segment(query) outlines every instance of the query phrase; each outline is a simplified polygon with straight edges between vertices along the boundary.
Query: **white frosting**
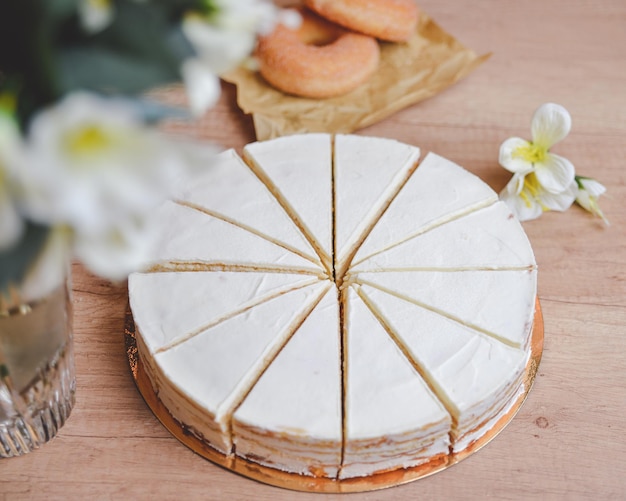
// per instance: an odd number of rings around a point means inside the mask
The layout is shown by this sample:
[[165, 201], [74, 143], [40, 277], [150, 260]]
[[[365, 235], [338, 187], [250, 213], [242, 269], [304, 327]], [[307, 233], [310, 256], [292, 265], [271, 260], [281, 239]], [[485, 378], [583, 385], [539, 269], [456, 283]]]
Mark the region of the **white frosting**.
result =
[[456, 421], [457, 428], [464, 429], [467, 422], [474, 423], [476, 416], [480, 417], [499, 400], [493, 397], [507, 389], [512, 382], [518, 381], [525, 368], [528, 352], [507, 345], [429, 310], [371, 287], [365, 285], [360, 288], [409, 352], [411, 357], [424, 372], [437, 393], [438, 398], [444, 403]]
[[529, 242], [519, 222], [502, 201], [441, 225], [387, 250], [353, 266], [352, 271], [373, 271], [385, 269], [438, 268], [464, 268], [468, 267], [485, 268], [527, 267], [535, 265], [534, 255]]
[[373, 254], [425, 231], [431, 227], [480, 207], [495, 203], [498, 199], [497, 194], [485, 183], [477, 177], [452, 162], [433, 153], [428, 153], [417, 169], [385, 212], [359, 249], [354, 258], [355, 263]]
[[155, 220], [159, 221], [160, 229], [159, 241], [155, 248], [153, 259], [154, 264], [168, 263], [169, 261], [211, 264], [230, 264], [254, 267], [283, 267], [286, 271], [301, 270], [317, 274], [321, 270], [309, 261], [273, 243], [239, 227], [191, 208], [167, 201], [155, 211]]
[[141, 334], [148, 349], [153, 353], [169, 344], [183, 339], [254, 305], [293, 289], [313, 283], [319, 279], [307, 275], [253, 272], [246, 273], [228, 272], [164, 272], [147, 274], [136, 273], [129, 276], [129, 296], [135, 322], [141, 326]]
[[216, 161], [200, 175], [193, 178], [192, 182], [182, 190], [177, 199], [193, 204], [218, 214], [263, 234], [270, 240], [290, 248], [296, 249], [309, 257], [319, 264], [319, 261], [313, 249], [267, 188], [232, 149], [219, 155]]
[[237, 454], [246, 457], [249, 453], [254, 461], [282, 469], [296, 471], [303, 474], [324, 471], [326, 476], [335, 478], [341, 456], [342, 428], [341, 408], [342, 404], [339, 322], [339, 312], [336, 288], [332, 287], [286, 345], [268, 369], [262, 376], [233, 417], [234, 442]]
[[527, 344], [534, 315], [536, 286], [536, 269], [528, 270], [507, 270], [441, 271], [419, 271], [360, 273], [352, 278], [360, 283], [367, 283], [387, 290], [482, 331], [514, 346], [523, 347]]
[[366, 137], [350, 135], [336, 135], [334, 146], [335, 230], [335, 241], [336, 253], [340, 261], [354, 252], [354, 245], [361, 242], [365, 235], [365, 231], [370, 229], [417, 164], [420, 152], [418, 148], [389, 139], [380, 139], [373, 141]]
[[303, 231], [312, 236], [327, 258], [332, 255], [332, 181], [331, 136], [327, 134], [308, 134], [279, 138], [270, 142], [258, 142], [247, 145], [244, 149], [244, 155], [256, 169], [267, 175], [282, 203], [288, 204], [293, 212], [299, 219]]
[[[161, 239], [150, 272], [129, 277], [129, 295], [138, 335], [138, 349], [154, 388], [173, 416], [223, 454], [235, 453], [248, 460], [298, 474], [345, 479], [419, 464], [461, 449], [482, 436], [505, 411], [521, 390], [536, 296], [536, 267], [532, 250], [520, 224], [484, 183], [452, 163], [431, 153], [414, 172], [419, 149], [388, 140], [337, 135], [333, 165], [329, 134], [310, 134], [251, 144], [244, 149], [248, 166], [231, 151], [221, 156], [224, 161], [181, 192], [180, 203], [167, 202], [154, 214], [161, 227]], [[341, 297], [332, 281], [334, 266]]]
[[[352, 289], [350, 289], [348, 307], [347, 337], [346, 422], [346, 446], [342, 476], [349, 477], [358, 474], [350, 465], [359, 464], [358, 475], [364, 475], [387, 469], [419, 454], [426, 442], [432, 441], [432, 434], [439, 435], [437, 446], [438, 452], [447, 453], [449, 443], [447, 434], [450, 424], [450, 417], [443, 406], [378, 321]], [[407, 456], [401, 459], [397, 457], [401, 452]], [[369, 468], [365, 471], [364, 462]]]
[[184, 343], [157, 354], [154, 358], [160, 369], [177, 390], [206, 410], [208, 415], [222, 427], [223, 432], [227, 434], [227, 425], [229, 414], [249, 390], [251, 386], [306, 315], [329, 287], [325, 281], [314, 285], [292, 291], [260, 304], [241, 314], [230, 318], [191, 338]]
[[468, 432], [454, 441], [453, 452], [458, 452], [462, 451], [484, 435], [485, 430], [489, 430], [496, 425], [499, 420], [510, 411], [517, 400], [525, 390], [524, 385], [521, 383], [517, 390], [507, 403], [503, 407], [499, 412], [486, 422], [481, 423], [482, 426]]

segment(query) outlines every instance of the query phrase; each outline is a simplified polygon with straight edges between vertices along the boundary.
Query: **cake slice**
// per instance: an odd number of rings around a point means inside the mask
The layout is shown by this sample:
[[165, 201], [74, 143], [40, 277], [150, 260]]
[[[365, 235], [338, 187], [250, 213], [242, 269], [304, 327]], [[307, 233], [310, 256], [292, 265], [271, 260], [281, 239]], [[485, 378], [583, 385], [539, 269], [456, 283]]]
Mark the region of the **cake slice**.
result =
[[359, 477], [394, 469], [400, 464], [404, 468], [415, 466], [447, 455], [449, 451], [449, 434], [451, 422], [449, 413], [382, 326], [352, 288], [347, 291], [348, 299], [346, 306], [347, 312], [344, 329], [346, 351], [344, 355], [345, 391], [345, 446], [340, 478]]
[[310, 261], [284, 248], [242, 228], [192, 208], [168, 200], [155, 211], [155, 220], [159, 221], [159, 238], [151, 261], [152, 269], [173, 271], [180, 270], [230, 270], [296, 272], [320, 275], [320, 268]]
[[339, 312], [336, 288], [332, 287], [303, 323], [262, 376], [233, 416], [233, 432], [236, 454], [249, 460], [267, 466], [308, 476], [336, 478], [341, 459], [342, 435], [342, 418], [341, 367], [339, 325]]
[[194, 177], [193, 182], [187, 186], [178, 194], [177, 201], [194, 206], [223, 219], [263, 236], [267, 239], [298, 254], [309, 258], [319, 265], [319, 258], [304, 236], [267, 188], [233, 150], [227, 150], [219, 155], [216, 160], [201, 175]]
[[425, 269], [468, 269], [529, 268], [535, 266], [534, 255], [528, 239], [519, 222], [503, 202], [498, 202], [431, 229], [397, 245], [393, 246], [358, 263], [354, 263], [350, 273], [365, 271]]
[[354, 263], [360, 262], [370, 256], [409, 239], [434, 227], [478, 209], [494, 203], [498, 200], [497, 194], [485, 183], [477, 177], [454, 163], [433, 153], [428, 153], [377, 223], [354, 257]]
[[389, 139], [381, 139], [372, 142], [368, 137], [340, 134], [335, 136], [333, 166], [335, 234], [335, 251], [338, 273], [342, 275], [345, 268], [345, 261], [350, 260], [366, 236], [416, 167], [420, 152], [419, 148]]
[[370, 285], [417, 304], [469, 326], [512, 346], [525, 347], [529, 341], [530, 329], [534, 317], [536, 286], [536, 269], [531, 269], [518, 270], [421, 271], [361, 273], [353, 277], [356, 282]]
[[308, 134], [279, 138], [269, 142], [257, 142], [249, 144], [244, 148], [244, 158], [255, 173], [274, 195], [318, 254], [327, 270], [332, 270], [332, 153], [331, 136], [327, 134]]
[[141, 326], [143, 340], [152, 354], [183, 341], [230, 317], [243, 312], [267, 300], [298, 288], [317, 283], [319, 279], [310, 275], [254, 272], [199, 272], [134, 273], [129, 278], [129, 295], [130, 303], [136, 323]]
[[[276, 297], [238, 315], [232, 317], [165, 351], [159, 352], [153, 357], [145, 357], [144, 361], [149, 367], [148, 373], [160, 399], [178, 420], [193, 428], [189, 430], [223, 454], [231, 454], [230, 416], [283, 346], [305, 320], [329, 288], [327, 283], [318, 283]], [[144, 332], [138, 339], [138, 348], [145, 349], [140, 342]]]
[[389, 332], [405, 350], [443, 403], [453, 419], [452, 438], [453, 451], [462, 450], [487, 431], [495, 420], [508, 410], [517, 396], [523, 389], [522, 379], [529, 354], [526, 350], [512, 347], [439, 314], [371, 287], [364, 285], [359, 287], [360, 294]]

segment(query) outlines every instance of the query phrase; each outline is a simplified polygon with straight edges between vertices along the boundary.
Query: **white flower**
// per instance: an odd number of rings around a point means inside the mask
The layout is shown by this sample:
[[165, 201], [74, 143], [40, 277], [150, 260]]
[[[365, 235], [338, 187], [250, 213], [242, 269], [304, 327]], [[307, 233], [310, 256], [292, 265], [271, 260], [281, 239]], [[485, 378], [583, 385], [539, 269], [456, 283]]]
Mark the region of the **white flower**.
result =
[[185, 84], [189, 103], [189, 107], [193, 115], [200, 116], [215, 104], [219, 98], [221, 90], [218, 76], [206, 65], [198, 58], [190, 58], [184, 62], [181, 68], [182, 77]]
[[105, 231], [93, 232], [83, 232], [75, 237], [74, 248], [74, 254], [80, 260], [94, 273], [114, 281], [123, 280], [132, 272], [141, 270], [147, 265], [154, 246], [156, 242], [156, 232], [148, 213], [121, 220], [118, 225], [110, 227]]
[[500, 147], [499, 161], [502, 166], [514, 174], [525, 175], [531, 172], [535, 173], [538, 183], [546, 190], [551, 193], [556, 194], [565, 190], [569, 187], [574, 179], [575, 173], [574, 167], [570, 161], [549, 151], [552, 146], [566, 137], [571, 129], [571, 118], [566, 109], [556, 104], [548, 103], [541, 106], [534, 114], [531, 125], [532, 142], [516, 137], [507, 139]]
[[499, 163], [514, 175], [499, 196], [505, 201], [521, 221], [537, 218], [544, 212], [550, 210], [564, 211], [571, 206], [576, 196], [575, 170], [573, 164], [565, 158], [550, 152], [552, 146], [566, 137], [571, 129], [571, 118], [566, 109], [556, 104], [548, 103], [539, 107], [534, 114], [531, 125], [532, 142], [517, 137], [509, 138], [501, 144], [499, 155]]
[[277, 9], [272, 3], [262, 0], [215, 0], [215, 11], [207, 15], [192, 13], [186, 16], [182, 25], [183, 31], [203, 62], [216, 74], [221, 74], [238, 64], [245, 58], [250, 55], [255, 45], [257, 33], [271, 30], [276, 19]]
[[67, 97], [57, 105], [36, 115], [30, 127], [20, 172], [24, 193], [23, 210], [33, 221], [50, 226], [70, 228], [73, 235], [75, 250], [80, 258], [95, 272], [111, 279], [119, 279], [125, 275], [147, 248], [144, 242], [145, 228], [144, 222], [153, 208], [169, 195], [177, 183], [189, 175], [190, 167], [176, 145], [165, 137], [146, 127], [129, 101], [102, 98], [86, 93], [75, 93]]
[[79, 0], [77, 7], [80, 21], [83, 29], [89, 33], [96, 33], [103, 30], [112, 22], [114, 13], [113, 5], [111, 0]]
[[15, 160], [21, 146], [21, 141], [17, 127], [12, 118], [0, 111], [0, 251], [7, 249], [17, 242], [24, 230], [24, 223], [17, 209], [14, 197], [14, 166]]
[[542, 213], [550, 210], [563, 211], [567, 210], [575, 200], [577, 189], [576, 182], [572, 182], [566, 189], [559, 193], [552, 193], [540, 184], [535, 173], [532, 172], [525, 175], [521, 174], [515, 174], [500, 194], [500, 198], [505, 202], [520, 221], [530, 220], [539, 217]]
[[598, 198], [606, 192], [606, 188], [602, 184], [595, 180], [590, 178], [580, 176], [576, 176], [577, 191], [576, 198], [576, 202], [586, 210], [599, 217], [608, 225], [609, 223], [598, 204]]
[[[213, 0], [211, 9], [208, 13], [190, 12], [183, 21], [182, 29], [197, 54], [191, 63], [185, 62], [181, 70], [186, 85], [189, 90], [190, 105], [193, 113], [197, 115], [201, 114], [213, 104], [219, 96], [218, 76], [235, 67], [251, 55], [255, 46], [257, 34], [270, 32], [279, 18], [281, 11], [270, 2], [265, 0]], [[286, 22], [293, 22], [293, 15], [285, 14]]]

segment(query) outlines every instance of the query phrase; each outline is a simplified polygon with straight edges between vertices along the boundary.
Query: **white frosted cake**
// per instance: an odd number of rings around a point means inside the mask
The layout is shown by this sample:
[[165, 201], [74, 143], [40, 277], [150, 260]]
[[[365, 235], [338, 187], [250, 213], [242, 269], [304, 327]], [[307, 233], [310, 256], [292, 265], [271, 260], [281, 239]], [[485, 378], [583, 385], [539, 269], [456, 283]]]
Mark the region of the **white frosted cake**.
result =
[[304, 134], [249, 144], [242, 158], [229, 150], [175, 200], [165, 203], [155, 216], [161, 225], [161, 243], [149, 270], [129, 277], [129, 293], [140, 359], [157, 395], [176, 420], [219, 453], [290, 473], [340, 480], [361, 477], [445, 459], [477, 441], [506, 413], [523, 389], [523, 376], [529, 357], [536, 291], [536, 264], [527, 237], [518, 221], [485, 183], [452, 162], [431, 153], [421, 160], [418, 148], [388, 139], [348, 135]]

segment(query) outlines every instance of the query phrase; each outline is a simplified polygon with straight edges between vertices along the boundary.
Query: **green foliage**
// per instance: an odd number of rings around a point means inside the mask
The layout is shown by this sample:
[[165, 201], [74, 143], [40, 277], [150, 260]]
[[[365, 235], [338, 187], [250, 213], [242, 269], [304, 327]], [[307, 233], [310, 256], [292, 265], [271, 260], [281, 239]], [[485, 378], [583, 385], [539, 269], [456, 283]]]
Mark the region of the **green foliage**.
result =
[[145, 2], [136, 2], [132, 0], [118, 0], [114, 2], [115, 15], [111, 24], [98, 33], [87, 33], [81, 26], [77, 11], [78, 0], [12, 0], [2, 2], [0, 9], [0, 74], [11, 77], [12, 82], [19, 82], [18, 116], [21, 125], [25, 130], [33, 113], [74, 90], [80, 89], [109, 94], [137, 94], [159, 85], [179, 80], [181, 62], [193, 54], [193, 49], [179, 27], [181, 18], [189, 9], [207, 12], [207, 3], [203, 0], [156, 0]]
[[[141, 94], [154, 87], [179, 80], [181, 63], [195, 53], [181, 28], [181, 19], [191, 10], [208, 18], [220, 12], [215, 0], [111, 0], [114, 13], [111, 23], [98, 32], [89, 32], [82, 27], [78, 9], [80, 0], [0, 0], [0, 92], [12, 106], [14, 97], [17, 107], [14, 111], [22, 131], [26, 131], [34, 113], [58, 101], [71, 91], [86, 90], [108, 95], [119, 95], [132, 101], [146, 122], [152, 123], [171, 116], [187, 116], [184, 111], [170, 108], [143, 98]], [[8, 250], [0, 252], [0, 294], [11, 284], [19, 284], [43, 248], [49, 232], [48, 228], [29, 223], [19, 244]]]

